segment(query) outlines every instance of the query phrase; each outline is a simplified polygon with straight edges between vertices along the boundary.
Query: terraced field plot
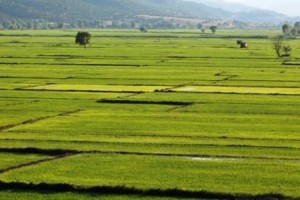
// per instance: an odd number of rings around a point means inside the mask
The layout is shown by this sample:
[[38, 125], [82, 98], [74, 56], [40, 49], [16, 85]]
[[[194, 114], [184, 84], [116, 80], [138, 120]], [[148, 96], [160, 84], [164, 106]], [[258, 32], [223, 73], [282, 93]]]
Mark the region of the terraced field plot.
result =
[[[154, 31], [144, 34], [133, 31], [90, 30], [93, 36], [92, 44], [86, 49], [74, 44], [75, 31], [4, 31], [0, 39], [1, 52], [0, 75], [0, 157], [4, 158], [0, 165], [0, 185], [2, 189], [0, 196], [6, 199], [62, 199], [66, 198], [77, 199], [103, 198], [112, 199], [147, 199], [160, 198], [165, 199], [186, 198], [231, 199], [238, 198], [273, 197], [279, 199], [300, 197], [300, 97], [300, 68], [296, 65], [282, 65], [282, 61], [275, 56], [270, 42], [276, 31], [220, 31], [216, 36], [199, 34], [194, 31]], [[294, 40], [290, 42], [293, 49], [293, 63], [299, 62], [300, 45]], [[251, 46], [247, 49], [239, 49], [235, 44], [236, 40], [245, 37]], [[53, 190], [60, 193], [50, 194]]]
[[148, 92], [153, 92], [156, 90], [162, 90], [167, 89], [167, 87], [161, 86], [134, 86], [114, 85], [73, 85], [75, 84], [70, 85], [66, 85], [60, 84], [54, 85], [50, 84], [52, 85], [40, 86], [27, 88], [25, 89], [38, 90], [43, 90], [66, 91], [83, 91], [102, 92], [124, 92], [131, 93], [129, 92], [135, 93], [135, 92], [139, 93]]
[[300, 95], [300, 91], [299, 88], [282, 88], [256, 87], [231, 87], [225, 86], [227, 87], [221, 86], [186, 86], [184, 87], [175, 89], [174, 91], [183, 92], [193, 92], [212, 93], [229, 93], [248, 94], [281, 94]]

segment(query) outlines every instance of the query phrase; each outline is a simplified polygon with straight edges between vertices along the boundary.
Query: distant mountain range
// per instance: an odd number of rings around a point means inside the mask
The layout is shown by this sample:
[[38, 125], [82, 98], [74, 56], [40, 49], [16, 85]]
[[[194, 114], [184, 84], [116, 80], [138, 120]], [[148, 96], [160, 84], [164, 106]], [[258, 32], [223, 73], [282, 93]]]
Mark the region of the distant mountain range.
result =
[[80, 20], [94, 20], [125, 19], [135, 18], [140, 15], [170, 17], [192, 18], [203, 19], [215, 19], [234, 20], [260, 22], [279, 22], [297, 20], [296, 18], [291, 18], [285, 15], [271, 11], [261, 10], [239, 5], [227, 4], [223, 3], [218, 6], [218, 2], [213, 0], [193, 0], [199, 3], [180, 0], [0, 0], [0, 17], [1, 21], [6, 20], [18, 19], [27, 20], [45, 20], [55, 22], [65, 22], [69, 23]]
[[80, 19], [88, 20], [107, 19], [129, 18], [138, 15], [164, 16], [173, 17], [209, 18], [218, 18], [229, 17], [231, 13], [208, 7], [204, 5], [190, 2], [184, 2], [180, 0], [49, 0], [0, 0], [0, 15], [13, 18], [30, 19], [44, 19], [50, 21], [58, 21], [71, 22]]

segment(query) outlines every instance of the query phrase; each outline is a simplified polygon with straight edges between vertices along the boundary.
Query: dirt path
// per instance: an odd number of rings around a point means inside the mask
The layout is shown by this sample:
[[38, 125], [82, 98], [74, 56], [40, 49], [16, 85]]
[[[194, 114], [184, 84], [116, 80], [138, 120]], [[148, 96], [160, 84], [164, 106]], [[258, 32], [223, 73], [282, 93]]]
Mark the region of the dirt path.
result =
[[26, 163], [21, 164], [19, 165], [13, 166], [3, 169], [0, 170], [0, 174], [4, 174], [9, 172], [15, 170], [22, 168], [31, 166], [36, 165], [43, 163], [49, 162], [60, 159], [77, 155], [78, 154], [72, 153], [67, 153], [63, 154], [57, 155], [56, 156], [48, 158], [38, 160]]
[[74, 110], [72, 111], [68, 111], [60, 113], [55, 115], [49, 116], [45, 116], [32, 119], [29, 119], [22, 122], [16, 124], [12, 124], [3, 126], [0, 126], [0, 132], [2, 131], [6, 131], [13, 128], [24, 125], [29, 124], [30, 124], [44, 120], [57, 117], [62, 116], [66, 116], [77, 113], [83, 111], [81, 110]]

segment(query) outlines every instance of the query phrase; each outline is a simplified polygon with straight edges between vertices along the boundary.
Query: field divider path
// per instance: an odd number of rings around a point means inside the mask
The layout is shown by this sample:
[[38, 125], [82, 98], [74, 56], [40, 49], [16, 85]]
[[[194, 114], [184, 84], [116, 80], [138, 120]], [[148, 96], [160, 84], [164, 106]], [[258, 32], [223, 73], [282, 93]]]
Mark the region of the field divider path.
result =
[[65, 153], [63, 154], [57, 155], [53, 157], [42, 159], [26, 163], [25, 163], [18, 165], [9, 167], [4, 169], [0, 169], [0, 174], [4, 174], [9, 172], [15, 170], [36, 165], [43, 163], [50, 162], [56, 160], [65, 158], [77, 155], [79, 154], [71, 153]]
[[[53, 139], [49, 140], [45, 140], [25, 139], [14, 139], [6, 138], [4, 139], [0, 139], [0, 141], [17, 141], [32, 142], [36, 142], [41, 141], [48, 142], [63, 143], [67, 142], [81, 144], [85, 143], [96, 144], [100, 144], [98, 145], [105, 144], [111, 144], [138, 145], [149, 145], [170, 146], [185, 146], [187, 145], [197, 147], [218, 147], [239, 148], [252, 148], [271, 149], [295, 150], [300, 151], [300, 147], [288, 146], [276, 146], [258, 145], [238, 144], [222, 144], [202, 143], [194, 143], [188, 144], [182, 143], [184, 144], [162, 142], [158, 143], [137, 142], [130, 142], [110, 141], [100, 141], [80, 140], [55, 140]], [[1, 147], [0, 150], [1, 152]]]
[[12, 89], [4, 88], [0, 88], [0, 91], [8, 91]]
[[119, 104], [134, 104], [157, 105], [162, 105], [179, 106], [188, 106], [194, 104], [193, 102], [189, 102], [171, 101], [157, 101], [139, 100], [124, 100], [106, 99], [100, 99], [102, 100], [98, 100], [97, 103], [102, 103]]
[[13, 124], [2, 126], [0, 126], [0, 132], [2, 131], [6, 131], [13, 128], [24, 125], [30, 124], [44, 120], [45, 120], [61, 116], [65, 116], [81, 112], [82, 111], [84, 110], [73, 110], [71, 111], [66, 111], [55, 115], [39, 117], [38, 118], [30, 119], [24, 121], [19, 123]]
[[31, 84], [31, 86], [27, 86], [18, 88], [14, 88], [14, 90], [24, 90], [29, 89], [33, 87], [39, 87], [51, 85], [55, 85], [55, 83], [44, 83], [46, 84], [41, 84], [32, 86]]
[[[123, 155], [146, 156], [170, 157], [182, 158], [188, 160], [211, 161], [241, 161], [254, 160], [277, 161], [286, 161], [300, 163], [300, 159], [292, 158], [277, 158], [257, 156], [258, 157], [238, 156], [217, 155], [201, 154], [189, 154], [167, 153], [158, 153], [152, 152], [154, 153], [148, 152], [126, 151], [94, 150], [85, 150], [63, 149], [44, 149], [31, 147], [29, 148], [0, 148], [0, 152], [11, 153], [30, 154], [53, 155], [68, 155], [91, 154], [102, 154], [106, 155], [108, 154]], [[0, 173], [1, 175], [1, 170]]]
[[39, 100], [32, 100], [34, 101], [27, 102], [13, 103], [6, 104], [1, 106], [0, 107], [5, 107], [14, 106], [23, 105], [37, 103], [41, 101]]
[[[300, 139], [292, 138], [260, 138], [242, 137], [223, 136], [206, 136], [188, 135], [173, 135], [170, 137], [174, 138], [178, 138], [180, 139], [182, 138], [201, 139], [229, 139], [248, 140], [261, 140], [270, 141], [274, 140], [285, 141], [299, 141], [300, 143]], [[159, 137], [168, 138], [171, 136], [169, 135], [149, 135], [131, 134], [127, 134], [127, 136], [134, 137], [138, 136], [141, 137], [150, 137], [148, 136], [155, 137]], [[114, 135], [118, 137], [123, 136], [122, 134], [116, 134]], [[108, 136], [112, 136], [109, 134], [103, 134], [101, 135]]]
[[229, 75], [231, 74], [226, 75], [227, 72], [225, 71], [221, 71], [223, 72], [219, 72], [214, 75], [217, 77], [223, 77], [223, 79], [216, 80], [212, 83], [215, 84], [225, 81], [228, 81], [233, 79], [239, 76], [237, 75]]
[[124, 186], [108, 186], [104, 185], [96, 186], [92, 186], [86, 187], [78, 185], [74, 185], [65, 183], [35, 183], [13, 182], [8, 182], [0, 181], [0, 187], [2, 190], [33, 191], [42, 192], [40, 191], [46, 192], [45, 191], [53, 193], [62, 192], [72, 192], [88, 194], [109, 195], [107, 194], [120, 195], [137, 195], [143, 197], [167, 197], [199, 199], [205, 198], [206, 199], [212, 199], [235, 200], [265, 200], [269, 199], [284, 200], [299, 200], [299, 197], [294, 197], [286, 196], [281, 194], [273, 193], [261, 194], [257, 195], [253, 194], [242, 194], [226, 193], [206, 191], [204, 190], [194, 191], [176, 188], [164, 189], [150, 188], [144, 189], [132, 187]]
[[121, 91], [105, 90], [86, 90], [70, 89], [64, 90], [54, 89], [48, 90], [50, 89], [35, 89], [35, 87], [30, 87], [32, 88], [18, 88], [13, 90], [22, 91], [32, 91], [47, 92], [51, 91], [52, 92], [74, 92], [91, 93], [130, 93], [141, 94], [145, 92], [137, 91]]
[[72, 64], [66, 63], [39, 63], [21, 62], [0, 62], [0, 65], [36, 65], [53, 66], [63, 65], [66, 66], [86, 66], [103, 67], [145, 67], [149, 65], [145, 64], [124, 64], [114, 63], [116, 64], [108, 63], [94, 63], [96, 64], [88, 63], [90, 64], [84, 63], [70, 63]]
[[176, 85], [172, 87], [169, 87], [160, 91], [161, 92], [169, 92], [176, 89], [188, 86], [189, 85], [193, 85], [194, 83], [195, 82], [191, 82], [187, 83]]
[[[116, 99], [123, 98], [124, 99], [137, 96], [145, 93], [146, 92], [139, 92], [141, 93], [136, 93], [130, 94], [126, 96], [121, 97], [117, 97]], [[102, 99], [105, 100], [107, 99]], [[101, 101], [100, 99], [99, 101]]]
[[170, 112], [180, 109], [185, 108], [189, 106], [196, 104], [194, 103], [190, 103], [192, 104], [185, 105], [177, 106], [173, 108], [171, 108], [167, 110], [166, 111], [166, 112]]

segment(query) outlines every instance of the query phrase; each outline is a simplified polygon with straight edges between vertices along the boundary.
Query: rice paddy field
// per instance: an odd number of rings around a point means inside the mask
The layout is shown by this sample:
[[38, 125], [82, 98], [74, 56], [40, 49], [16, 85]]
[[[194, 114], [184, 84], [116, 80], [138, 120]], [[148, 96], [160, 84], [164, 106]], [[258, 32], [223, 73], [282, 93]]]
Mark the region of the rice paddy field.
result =
[[[300, 199], [300, 47], [299, 38], [286, 41], [293, 49], [291, 58], [279, 59], [272, 48], [272, 39], [281, 31], [267, 30], [218, 30], [217, 34], [201, 34], [195, 30], [151, 30], [147, 33], [141, 33], [135, 30], [88, 30], [92, 35], [91, 44], [86, 48], [75, 44], [76, 30], [28, 31], [0, 31], [0, 199], [37, 199], [105, 199], [162, 199]], [[235, 44], [239, 38], [249, 43], [249, 48], [241, 49]]]

